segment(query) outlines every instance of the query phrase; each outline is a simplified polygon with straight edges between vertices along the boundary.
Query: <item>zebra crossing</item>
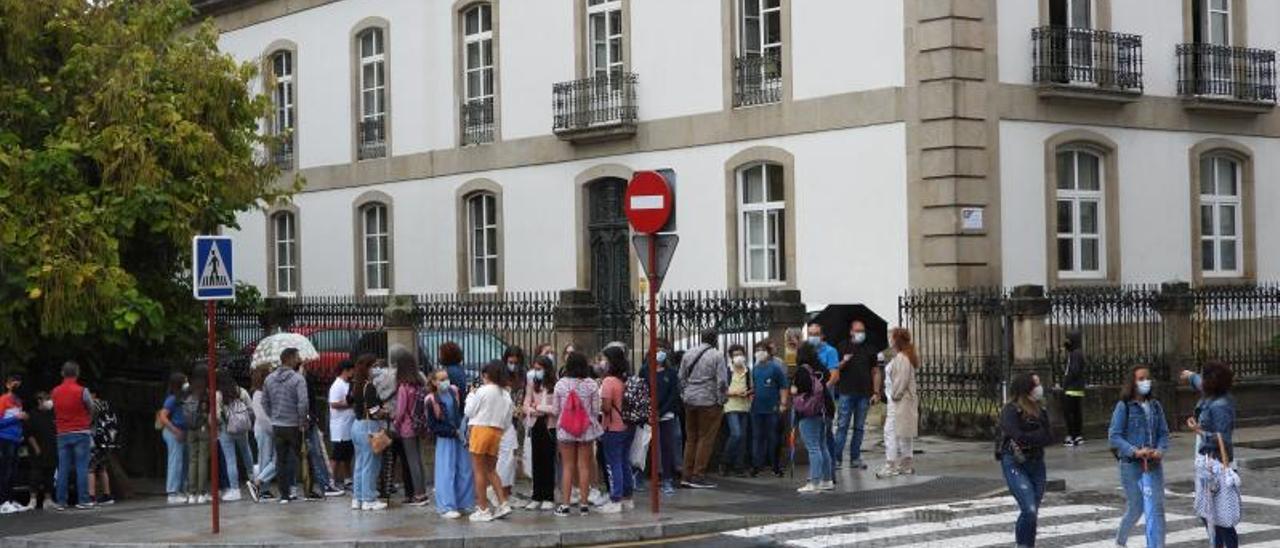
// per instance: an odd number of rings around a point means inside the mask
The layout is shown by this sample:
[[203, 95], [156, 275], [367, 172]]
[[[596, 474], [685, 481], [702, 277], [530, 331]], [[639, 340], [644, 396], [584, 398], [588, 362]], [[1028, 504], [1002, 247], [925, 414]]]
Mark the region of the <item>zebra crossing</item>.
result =
[[[969, 548], [1014, 545], [1013, 527], [1020, 511], [1012, 497], [1005, 496], [968, 501], [908, 507], [789, 521], [729, 531], [719, 536], [734, 545], [809, 548], [844, 546], [872, 547]], [[1123, 514], [1123, 508], [1113, 505], [1047, 501], [1039, 511], [1037, 546], [1069, 548], [1115, 548], [1114, 536]], [[1246, 502], [1246, 517], [1255, 516], [1257, 522], [1247, 521], [1237, 527], [1242, 546], [1280, 548], [1280, 523], [1270, 498]], [[1190, 512], [1176, 511], [1166, 504], [1166, 546], [1205, 546], [1206, 534], [1199, 520]], [[1127, 545], [1131, 548], [1146, 548], [1141, 521], [1132, 531]], [[1270, 520], [1259, 511], [1250, 511], [1250, 506], [1269, 509]]]

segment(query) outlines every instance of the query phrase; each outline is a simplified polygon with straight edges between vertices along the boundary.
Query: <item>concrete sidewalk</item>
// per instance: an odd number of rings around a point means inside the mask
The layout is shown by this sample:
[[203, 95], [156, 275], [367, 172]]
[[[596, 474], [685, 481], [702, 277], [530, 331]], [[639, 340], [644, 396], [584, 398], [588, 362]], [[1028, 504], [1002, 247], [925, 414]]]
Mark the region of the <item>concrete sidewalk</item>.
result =
[[[443, 520], [430, 508], [395, 507], [381, 512], [350, 511], [348, 497], [286, 505], [243, 502], [223, 504], [222, 535], [209, 536], [209, 506], [166, 506], [160, 497], [149, 497], [91, 511], [29, 513], [0, 516], [0, 548], [167, 546], [191, 545], [242, 546], [539, 546], [617, 543], [705, 534], [807, 516], [976, 499], [1006, 491], [989, 443], [923, 438], [917, 444], [917, 476], [877, 480], [871, 471], [840, 470], [837, 492], [803, 496], [796, 493], [806, 471], [799, 467], [794, 478], [715, 478], [721, 486], [713, 490], [682, 490], [665, 499], [661, 515], [649, 514], [647, 493], [636, 494], [638, 510], [622, 514], [556, 518], [548, 512], [517, 511], [507, 519], [487, 524]], [[1118, 483], [1114, 460], [1102, 442], [1093, 442], [1079, 449], [1050, 448], [1048, 464], [1050, 477], [1065, 480], [1068, 491], [1114, 491]], [[1167, 472], [1169, 486], [1191, 476], [1191, 436], [1175, 435]], [[1238, 430], [1237, 444], [1280, 439], [1280, 426]], [[1275, 455], [1274, 451], [1239, 446], [1237, 454], [1242, 461]], [[884, 454], [875, 448], [877, 438], [868, 438], [868, 464], [877, 464]]]

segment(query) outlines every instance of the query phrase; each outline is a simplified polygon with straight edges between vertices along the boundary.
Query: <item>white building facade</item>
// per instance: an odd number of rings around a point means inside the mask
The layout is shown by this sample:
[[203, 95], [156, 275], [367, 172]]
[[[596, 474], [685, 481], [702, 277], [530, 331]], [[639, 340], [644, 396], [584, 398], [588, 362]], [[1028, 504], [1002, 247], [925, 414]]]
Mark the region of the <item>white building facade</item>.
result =
[[1268, 0], [997, 0], [213, 0], [201, 4], [223, 30], [221, 48], [265, 68], [260, 90], [274, 97], [277, 114], [263, 128], [290, 136], [274, 156], [289, 178], [301, 173], [308, 183], [292, 202], [241, 215], [236, 231], [238, 275], [272, 295], [474, 293], [579, 288], [614, 296], [639, 289], [641, 276], [621, 209], [621, 190], [634, 170], [669, 168], [677, 173], [677, 226], [681, 242], [663, 289], [797, 288], [808, 303], [861, 303], [891, 320], [900, 294], [912, 287], [1243, 281], [1280, 278], [1280, 222], [1265, 213], [1280, 203], [1274, 54], [1280, 5]]

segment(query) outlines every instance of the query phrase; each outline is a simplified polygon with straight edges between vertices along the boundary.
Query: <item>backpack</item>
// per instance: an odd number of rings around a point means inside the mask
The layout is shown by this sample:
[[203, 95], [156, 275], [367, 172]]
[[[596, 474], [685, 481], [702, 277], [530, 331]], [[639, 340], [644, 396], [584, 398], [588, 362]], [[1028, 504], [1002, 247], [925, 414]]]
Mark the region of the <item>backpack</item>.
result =
[[[454, 422], [454, 418], [446, 413], [444, 407], [439, 401], [435, 394], [429, 394], [422, 399], [425, 417], [430, 431], [436, 438], [449, 439], [457, 439], [459, 426]], [[451, 386], [450, 391], [454, 399], [455, 406], [460, 406], [461, 397], [457, 388]], [[426, 414], [426, 407], [430, 406], [431, 412]]]
[[112, 408], [104, 401], [99, 401], [94, 404], [92, 431], [93, 442], [96, 447], [107, 448], [120, 448], [118, 417]]
[[638, 375], [633, 375], [626, 381], [621, 412], [622, 420], [629, 425], [640, 425], [648, 422], [651, 408], [651, 402], [648, 383]]
[[426, 399], [425, 388], [420, 385], [414, 387], [411, 393], [409, 412], [410, 427], [416, 435], [421, 436], [430, 437], [433, 433], [428, 421], [426, 406]]
[[191, 393], [183, 400], [182, 407], [188, 431], [205, 431], [208, 427], [208, 415], [209, 407], [207, 401], [207, 397], [201, 397], [202, 395]]
[[821, 382], [820, 376], [814, 373], [810, 372], [812, 380], [812, 389], [809, 394], [800, 394], [796, 396], [796, 400], [794, 408], [798, 416], [803, 417], [811, 417], [823, 415], [826, 411], [826, 392]]
[[239, 397], [227, 405], [225, 410], [226, 416], [225, 420], [226, 426], [226, 431], [230, 434], [240, 434], [248, 432], [252, 430], [252, 412], [250, 407], [244, 397]]
[[563, 430], [572, 437], [579, 438], [586, 433], [590, 425], [590, 419], [581, 399], [578, 394], [575, 386], [568, 393], [558, 421], [558, 428]]

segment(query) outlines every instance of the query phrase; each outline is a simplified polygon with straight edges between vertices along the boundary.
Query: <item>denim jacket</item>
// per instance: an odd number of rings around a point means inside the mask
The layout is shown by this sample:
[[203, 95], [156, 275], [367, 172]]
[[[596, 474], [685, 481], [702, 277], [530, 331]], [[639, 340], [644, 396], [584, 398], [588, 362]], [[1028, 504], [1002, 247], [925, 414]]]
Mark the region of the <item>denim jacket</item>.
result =
[[1150, 399], [1151, 415], [1146, 413], [1142, 404], [1133, 400], [1116, 402], [1109, 428], [1109, 443], [1122, 459], [1133, 460], [1136, 450], [1146, 448], [1153, 448], [1163, 454], [1167, 452], [1169, 445], [1169, 429], [1162, 405], [1158, 400]]
[[1195, 410], [1197, 420], [1203, 433], [1197, 443], [1198, 453], [1218, 457], [1217, 434], [1221, 434], [1224, 442], [1229, 460], [1234, 460], [1232, 438], [1236, 414], [1234, 399], [1227, 395], [1211, 398], [1203, 394], [1202, 377], [1198, 374], [1193, 374], [1190, 380], [1193, 387], [1203, 395], [1197, 404]]

